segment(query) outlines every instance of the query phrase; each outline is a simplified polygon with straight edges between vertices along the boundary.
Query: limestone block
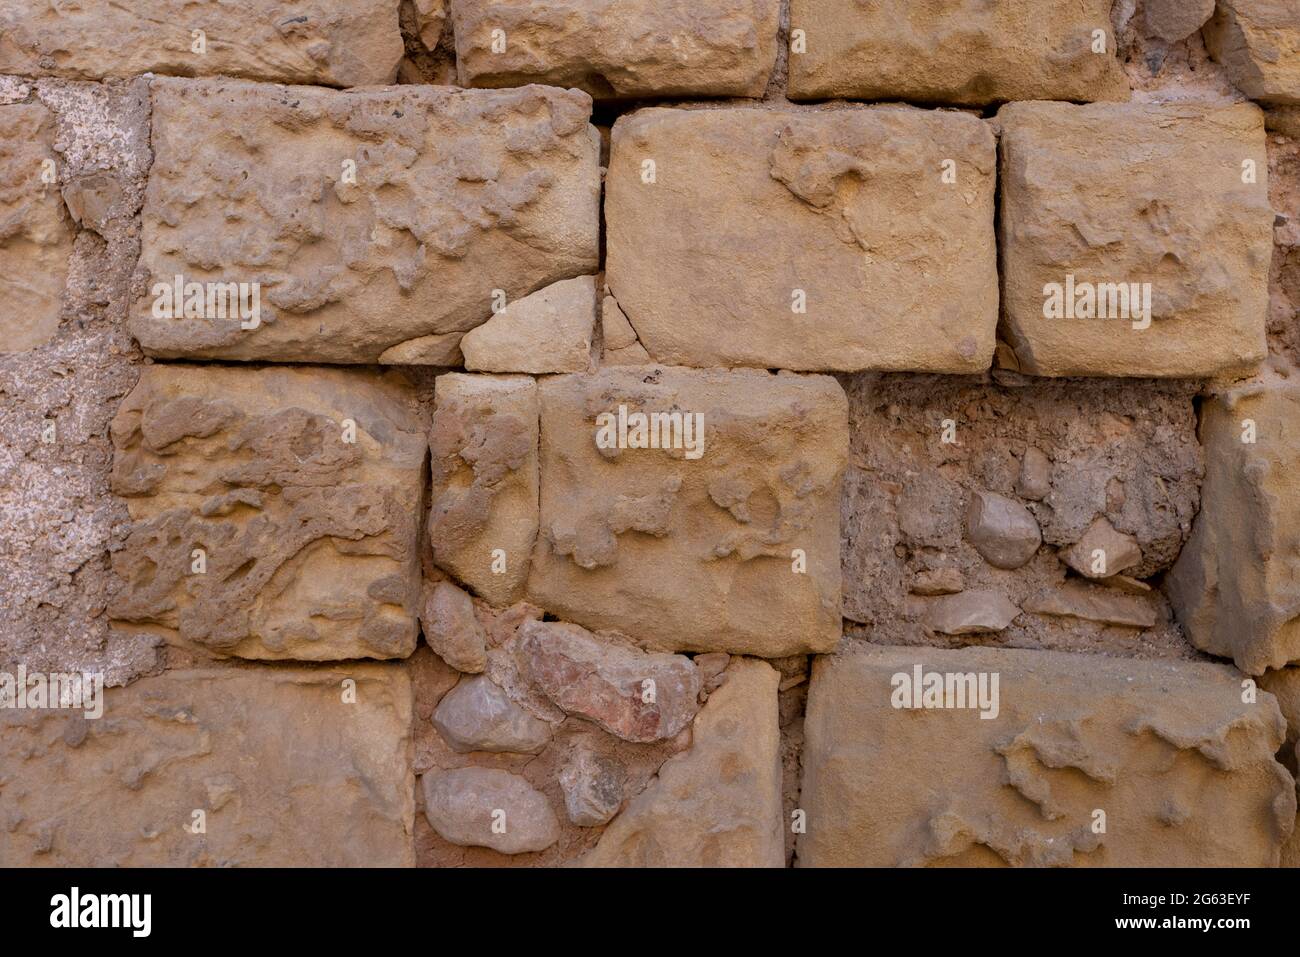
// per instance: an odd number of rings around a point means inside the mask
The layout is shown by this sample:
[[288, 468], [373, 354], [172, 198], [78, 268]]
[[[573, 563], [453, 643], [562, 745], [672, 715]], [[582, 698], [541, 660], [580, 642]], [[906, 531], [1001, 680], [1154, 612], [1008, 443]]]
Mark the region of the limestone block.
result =
[[466, 371], [539, 374], [587, 371], [592, 364], [592, 340], [595, 326], [596, 306], [594, 277], [584, 276], [555, 283], [506, 306], [486, 322], [465, 334], [460, 343]]
[[1223, 64], [1234, 84], [1252, 99], [1275, 103], [1300, 105], [1300, 7], [1291, 0], [1218, 0], [1217, 11], [1205, 29], [1206, 46], [1214, 58]]

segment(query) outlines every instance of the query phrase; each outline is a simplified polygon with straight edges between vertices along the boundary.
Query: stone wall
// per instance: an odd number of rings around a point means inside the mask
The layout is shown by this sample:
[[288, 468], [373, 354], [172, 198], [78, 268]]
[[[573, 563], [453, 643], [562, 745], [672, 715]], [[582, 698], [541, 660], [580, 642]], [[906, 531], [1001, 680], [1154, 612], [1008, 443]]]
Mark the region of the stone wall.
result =
[[1039, 0], [1019, 5], [922, 0], [312, 0], [282, 4], [13, 0], [0, 20], [0, 865], [795, 866], [1300, 864], [1296, 803], [1300, 670], [1300, 9], [1278, 0]]

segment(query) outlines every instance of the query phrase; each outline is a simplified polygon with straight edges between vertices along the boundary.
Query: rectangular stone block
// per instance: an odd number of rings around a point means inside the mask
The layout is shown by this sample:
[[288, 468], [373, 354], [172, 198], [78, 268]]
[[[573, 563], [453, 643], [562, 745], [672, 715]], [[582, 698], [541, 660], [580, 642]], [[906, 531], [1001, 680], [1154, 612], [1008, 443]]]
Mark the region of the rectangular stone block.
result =
[[695, 95], [759, 97], [763, 94], [776, 60], [779, 11], [778, 0], [713, 0], [705, 5], [688, 0], [452, 0], [459, 78], [463, 85], [486, 87], [515, 86], [532, 82], [582, 89], [599, 99]]
[[1171, 601], [1188, 636], [1197, 647], [1215, 655], [1232, 658], [1240, 669], [1255, 676], [1300, 660], [1300, 384], [1271, 377], [1261, 383], [1247, 383], [1202, 401], [1200, 417], [1200, 438], [1205, 450], [1206, 470], [1201, 507], [1189, 539], [1166, 582]]
[[244, 368], [149, 365], [113, 420], [112, 491], [125, 498], [132, 519], [112, 566], [125, 585], [109, 610], [119, 627], [163, 634], [168, 640], [218, 655], [260, 659], [322, 660], [405, 657], [415, 649], [421, 580], [418, 547], [426, 438], [413, 395], [399, 375], [321, 368]]
[[541, 381], [541, 525], [528, 582], [528, 599], [560, 617], [594, 630], [616, 630], [656, 650], [739, 653], [773, 657], [829, 650], [840, 635], [839, 496], [848, 440], [846, 399], [838, 383], [829, 377], [636, 366], [549, 378]]
[[882, 0], [868, 4], [857, 0], [791, 0], [792, 51], [790, 55], [789, 94], [792, 99], [892, 99], [975, 106], [1011, 100], [1126, 100], [1129, 88], [1118, 60], [1110, 15], [1113, 0], [1036, 0], [1032, 3], [989, 3], [982, 0]]
[[80, 0], [70, 3], [47, 0], [10, 0], [0, 11], [0, 73], [92, 79], [131, 76], [148, 72], [189, 76], [225, 75], [291, 83], [349, 86], [394, 83], [403, 48], [398, 19], [399, 0], [296, 0], [291, 5], [274, 0], [241, 0], [237, 3], [185, 0]]
[[692, 366], [750, 366], [804, 370], [924, 370], [950, 372], [980, 372], [991, 364], [998, 303], [996, 250], [993, 235], [995, 177], [994, 140], [986, 122], [965, 114], [882, 107], [805, 112], [758, 109], [692, 110], [648, 109], [619, 118], [613, 129], [606, 206], [608, 234], [607, 285], [653, 361]]
[[1015, 103], [1001, 109], [1001, 229], [1004, 337], [1012, 345], [1020, 371], [1047, 376], [1085, 375], [1195, 377], [1250, 371], [1264, 357], [1273, 215], [1268, 195], [1266, 146], [1262, 112], [1251, 104], [1170, 103], [1092, 104]]
[[159, 356], [367, 363], [447, 364], [461, 333], [487, 320], [504, 295], [509, 302], [555, 281], [596, 271], [598, 256], [599, 174], [597, 132], [587, 123], [591, 99], [581, 92], [535, 87], [498, 91], [460, 91], [442, 87], [412, 86], [344, 92], [225, 81], [159, 80], [154, 83], [153, 146], [155, 155], [143, 212], [143, 296], [135, 304], [130, 327], [148, 353]]
[[1272, 103], [1300, 105], [1300, 6], [1292, 0], [1218, 0], [1215, 14], [1205, 26], [1204, 33], [1207, 48], [1213, 57], [1223, 65], [1232, 81], [1242, 92], [1253, 99]]
[[124, 867], [274, 866], [279, 867], [391, 867], [414, 865], [414, 782], [411, 739], [412, 697], [409, 678], [397, 667], [361, 664], [341, 669], [204, 669], [172, 671], [105, 692], [102, 718], [88, 719], [81, 711], [0, 709], [0, 866]]
[[1229, 667], [1209, 663], [1141, 661], [1053, 652], [984, 648], [944, 650], [860, 645], [815, 661], [806, 717], [801, 802], [807, 813], [807, 832], [798, 838], [798, 861], [805, 866], [1275, 866], [1294, 823], [1296, 803], [1294, 779], [1274, 758], [1286, 727], [1274, 696], [1261, 692], [1253, 703], [1244, 703], [1241, 676]]

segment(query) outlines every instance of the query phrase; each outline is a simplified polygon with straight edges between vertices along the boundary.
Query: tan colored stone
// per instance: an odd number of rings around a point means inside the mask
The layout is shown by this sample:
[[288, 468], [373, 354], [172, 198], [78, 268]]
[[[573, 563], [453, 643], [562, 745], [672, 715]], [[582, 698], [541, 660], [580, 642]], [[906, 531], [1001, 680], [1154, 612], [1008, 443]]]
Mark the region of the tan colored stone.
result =
[[[57, 332], [74, 232], [59, 190], [60, 164], [53, 148], [55, 125], [53, 115], [41, 104], [0, 105], [0, 354], [24, 352], [49, 342]], [[3, 30], [0, 26], [0, 50], [4, 49]]]
[[[1253, 676], [1300, 660], [1300, 385], [1291, 380], [1270, 379], [1207, 398], [1202, 404], [1200, 433], [1207, 465], [1200, 510], [1187, 543], [1165, 581], [1170, 600], [1189, 638], [1197, 647], [1212, 654], [1232, 658], [1239, 668]], [[1253, 428], [1255, 442], [1243, 441]]]
[[[619, 631], [656, 650], [746, 653], [779, 656], [829, 650], [841, 633], [838, 504], [847, 446], [846, 403], [840, 386], [830, 377], [643, 366], [606, 368], [594, 374], [552, 377], [541, 382], [541, 527], [528, 584], [528, 599], [558, 616], [593, 629]], [[618, 445], [620, 408], [625, 409], [628, 446], [635, 438], [636, 415], [677, 411], [679, 425], [692, 424], [692, 436], [676, 430], [677, 448], [598, 448], [598, 433]], [[659, 444], [673, 446], [671, 433]]]
[[[500, 91], [462, 91], [425, 85], [343, 92], [232, 81], [158, 79], [153, 82], [153, 162], [143, 211], [142, 296], [134, 306], [130, 327], [148, 353], [161, 356], [356, 363], [420, 360], [433, 338], [463, 332], [487, 320], [498, 292], [514, 300], [560, 279], [593, 272], [597, 266], [599, 179], [597, 133], [587, 124], [591, 99], [579, 92], [537, 87]], [[258, 283], [260, 311], [254, 318], [168, 318], [165, 295], [179, 274], [185, 283]], [[440, 364], [451, 343], [437, 338], [431, 360]], [[409, 340], [421, 340], [413, 353], [391, 351]]]
[[536, 83], [583, 89], [598, 99], [697, 95], [762, 96], [776, 60], [779, 0], [711, 0], [706, 5], [690, 0], [451, 0], [460, 82], [465, 86], [502, 87]]
[[[80, 712], [0, 710], [0, 866], [116, 867], [272, 866], [279, 867], [413, 866], [414, 784], [411, 748], [412, 695], [408, 676], [395, 666], [361, 664], [338, 668], [307, 668], [174, 670], [105, 692], [103, 718], [89, 721]], [[205, 833], [192, 833], [195, 810], [204, 812]]]
[[475, 674], [483, 672], [486, 667], [486, 631], [476, 615], [472, 600], [466, 592], [447, 580], [435, 584], [425, 583], [422, 599], [420, 618], [426, 643], [446, 663], [460, 672]]
[[596, 307], [594, 276], [584, 276], [555, 283], [511, 303], [484, 323], [465, 334], [460, 343], [466, 371], [498, 373], [515, 372], [537, 374], [587, 371], [593, 362], [591, 353]]
[[635, 342], [629, 346], [623, 348], [606, 351], [603, 360], [606, 365], [646, 365], [652, 363], [649, 354], [639, 342]]
[[1082, 576], [1092, 579], [1103, 579], [1116, 575], [1140, 564], [1142, 560], [1141, 548], [1133, 536], [1117, 531], [1106, 516], [1099, 516], [1091, 523], [1078, 542], [1061, 551], [1058, 556], [1068, 565]]
[[319, 368], [243, 368], [150, 364], [113, 419], [113, 492], [125, 498], [132, 521], [112, 566], [127, 587], [108, 610], [121, 625], [163, 633], [168, 640], [219, 655], [261, 659], [321, 660], [407, 657], [415, 648], [421, 582], [418, 553], [421, 486], [427, 447], [414, 395], [401, 378], [351, 370]]
[[1215, 12], [1216, 5], [1215, 0], [1144, 0], [1144, 16], [1147, 28], [1157, 37], [1171, 43], [1181, 41], [1199, 30]]
[[526, 376], [494, 376], [451, 373], [438, 377], [435, 386], [435, 409], [430, 436], [432, 455], [432, 502], [427, 528], [436, 564], [495, 606], [508, 606], [522, 597], [538, 527], [538, 426], [539, 406], [536, 380]]
[[1019, 608], [1002, 593], [991, 589], [976, 589], [934, 598], [924, 604], [924, 621], [929, 628], [942, 634], [955, 636], [994, 633], [1005, 630], [1020, 612]]
[[[1003, 337], [1014, 347], [1021, 371], [1046, 376], [1091, 375], [1190, 377], [1252, 370], [1264, 357], [1273, 214], [1269, 199], [1262, 113], [1253, 104], [1137, 103], [1115, 105], [1017, 103], [1001, 108], [1002, 190]], [[1047, 318], [1050, 285], [1064, 298], [1071, 282], [1082, 309], [1087, 290], [1150, 283], [1151, 322], [1142, 313], [1108, 318]], [[1255, 164], [1256, 182], [1244, 182], [1247, 160]]]
[[[186, 0], [81, 0], [72, 4], [46, 0], [13, 0], [0, 10], [0, 71], [33, 76], [49, 75], [87, 79], [131, 76], [147, 72], [192, 76], [217, 74], [290, 83], [353, 86], [394, 83], [403, 49], [398, 20], [399, 0], [297, 0], [290, 6], [276, 0], [241, 0], [237, 3], [197, 3]], [[195, 31], [202, 31], [202, 50], [197, 52]]]
[[455, 333], [436, 334], [410, 339], [390, 347], [380, 354], [376, 361], [380, 364], [403, 365], [424, 365], [450, 367], [464, 366], [464, 359], [459, 346], [463, 333]]
[[1287, 724], [1286, 738], [1284, 748], [1294, 751], [1300, 740], [1300, 668], [1289, 667], [1277, 670], [1269, 670], [1259, 677], [1259, 686], [1276, 698], [1281, 712]]
[[[749, 366], [803, 370], [917, 370], [976, 373], [990, 367], [999, 300], [993, 225], [995, 176], [994, 141], [987, 123], [965, 114], [896, 107], [851, 108], [815, 112], [748, 109], [691, 110], [649, 109], [620, 117], [613, 128], [606, 203], [608, 238], [607, 285], [654, 361], [694, 366]], [[947, 160], [955, 162], [956, 183], [942, 182]], [[645, 182], [652, 161], [654, 182]]]
[[[1274, 866], [1295, 819], [1296, 799], [1292, 777], [1273, 757], [1286, 731], [1274, 697], [1262, 693], [1255, 704], [1243, 703], [1240, 675], [1227, 666], [1195, 662], [1130, 660], [1044, 651], [977, 648], [950, 650], [858, 645], [835, 656], [815, 660], [805, 725], [801, 803], [807, 814], [807, 833], [798, 837], [798, 860], [802, 866]], [[918, 664], [924, 673], [986, 676], [986, 693], [998, 676], [997, 710], [966, 707], [907, 709], [901, 688], [911, 688]], [[1098, 809], [1106, 813], [1104, 834], [1093, 831]]]
[[1269, 102], [1300, 105], [1300, 8], [1291, 0], [1218, 0], [1217, 12], [1205, 29], [1206, 46], [1214, 58], [1224, 65], [1234, 84], [1250, 98]]
[[964, 588], [964, 579], [960, 570], [955, 568], [926, 569], [918, 574], [910, 587], [910, 593], [925, 596], [936, 596], [960, 593]]
[[[791, 52], [789, 88], [791, 99], [897, 99], [944, 104], [981, 105], [1010, 100], [1114, 100], [1127, 98], [1128, 87], [1118, 60], [1110, 16], [1112, 0], [1038, 0], [1034, 3], [973, 3], [966, 0], [883, 0], [871, 4], [853, 0], [791, 0], [791, 29], [804, 32], [806, 52]], [[1105, 31], [1105, 52], [1094, 52], [1097, 30]]]
[[763, 661], [735, 658], [727, 668], [728, 680], [712, 693], [693, 724], [691, 749], [668, 760], [648, 788], [640, 794], [608, 825], [596, 847], [580, 862], [587, 867], [780, 867], [784, 866], [780, 741], [777, 694], [780, 674]]
[[422, 44], [430, 51], [435, 49], [441, 36], [448, 14], [447, 5], [449, 0], [414, 0], [416, 18], [419, 30], [419, 37]]
[[456, 845], [487, 847], [507, 855], [542, 851], [554, 844], [560, 837], [559, 821], [545, 796], [530, 785], [525, 778], [504, 770], [492, 768], [467, 767], [451, 770], [430, 771], [421, 776], [426, 818], [442, 838]]
[[1155, 609], [1150, 601], [1134, 595], [1120, 593], [1111, 588], [1086, 585], [1076, 582], [1068, 582], [1059, 588], [1047, 590], [1025, 602], [1022, 609], [1028, 613], [1059, 617], [1067, 617], [1107, 624], [1138, 628], [1150, 628], [1156, 625]]
[[508, 752], [526, 754], [536, 754], [545, 748], [552, 736], [551, 726], [531, 715], [512, 701], [501, 688], [484, 675], [478, 675], [461, 682], [441, 699], [432, 720], [443, 740], [456, 752]]
[[602, 334], [604, 347], [607, 351], [620, 350], [633, 346], [638, 342], [636, 334], [615, 299], [607, 294], [603, 299], [601, 311]]
[[1041, 532], [1033, 515], [1019, 502], [986, 490], [975, 490], [971, 494], [965, 518], [967, 538], [985, 560], [995, 567], [1010, 570], [1021, 567], [1031, 560], [1041, 543]]

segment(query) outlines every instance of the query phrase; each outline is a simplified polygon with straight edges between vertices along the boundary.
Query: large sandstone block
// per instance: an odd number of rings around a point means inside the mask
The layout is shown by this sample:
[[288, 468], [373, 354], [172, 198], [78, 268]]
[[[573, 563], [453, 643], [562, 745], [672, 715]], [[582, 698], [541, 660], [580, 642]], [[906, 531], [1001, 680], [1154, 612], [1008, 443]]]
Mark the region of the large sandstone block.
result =
[[1273, 215], [1268, 194], [1263, 114], [1252, 104], [1223, 106], [1200, 103], [1095, 105], [1015, 103], [1001, 109], [1003, 335], [1013, 347], [1021, 371], [1048, 376], [1087, 375], [1190, 377], [1249, 371], [1264, 357]]
[[245, 368], [150, 365], [113, 420], [113, 491], [126, 499], [132, 521], [112, 565], [126, 586], [110, 608], [111, 616], [124, 627], [165, 633], [169, 640], [217, 654], [260, 659], [320, 660], [405, 657], [415, 649], [421, 582], [418, 549], [422, 478], [427, 446], [415, 399], [399, 377], [325, 368]]
[[642, 366], [606, 368], [596, 373], [559, 376], [541, 381], [541, 472], [540, 529], [528, 582], [528, 599], [560, 617], [594, 629], [616, 630], [658, 650], [723, 651], [773, 657], [831, 649], [840, 634], [839, 495], [848, 441], [846, 401], [841, 387], [830, 377]]
[[[587, 122], [591, 99], [581, 92], [535, 87], [495, 92], [412, 86], [340, 92], [220, 80], [199, 81], [160, 79], [154, 83], [153, 163], [143, 214], [143, 297], [136, 302], [130, 327], [147, 352], [155, 355], [288, 361], [448, 363], [459, 334], [487, 320], [503, 295], [510, 301], [558, 280], [596, 271], [598, 253], [598, 136]], [[258, 292], [257, 306], [232, 317], [220, 298], [199, 310], [196, 296], [168, 294], [179, 278], [187, 284], [243, 283], [244, 305]], [[180, 298], [195, 310], [167, 309]]]
[[281, 82], [341, 86], [392, 83], [404, 50], [398, 22], [399, 0], [296, 0], [291, 5], [275, 0], [242, 0], [238, 3], [185, 0], [81, 0], [71, 3], [42, 0], [11, 0], [0, 11], [0, 73], [61, 76], [88, 79], [129, 76], [149, 72], [190, 76], [220, 74]]
[[1201, 407], [1200, 437], [1205, 450], [1206, 468], [1201, 507], [1190, 538], [1167, 580], [1167, 591], [1185, 631], [1196, 646], [1215, 655], [1232, 658], [1240, 669], [1254, 675], [1300, 660], [1300, 383], [1270, 378], [1263, 383], [1241, 386], [1205, 400]]
[[[1295, 819], [1295, 781], [1274, 758], [1286, 729], [1274, 697], [1260, 692], [1256, 703], [1243, 703], [1241, 676], [1231, 668], [1207, 663], [1142, 661], [1040, 651], [981, 648], [946, 650], [861, 645], [815, 662], [806, 716], [802, 800], [808, 831], [798, 839], [798, 859], [804, 866], [1275, 866]], [[961, 690], [983, 684], [985, 709], [953, 692], [943, 709], [921, 695], [919, 709], [904, 697], [918, 670], [925, 676], [970, 676]]]
[[106, 692], [103, 718], [94, 721], [69, 711], [0, 711], [0, 866], [127, 867], [236, 866], [413, 866], [414, 782], [411, 748], [412, 695], [408, 676], [396, 667], [364, 664], [341, 669], [209, 669], [172, 671]]
[[689, 0], [453, 0], [452, 7], [459, 76], [463, 85], [494, 87], [515, 86], [532, 82], [579, 88], [598, 98], [704, 95], [761, 97], [776, 60], [779, 7], [777, 0], [713, 0], [705, 5]]
[[699, 110], [648, 109], [620, 118], [613, 128], [606, 206], [608, 237], [607, 284], [653, 361], [695, 366], [750, 366], [804, 370], [886, 369], [973, 372], [988, 369], [993, 351], [998, 299], [996, 253], [993, 235], [995, 175], [994, 140], [987, 124], [970, 115], [885, 107], [837, 109], [818, 113], [751, 109]]
[[982, 0], [884, 0], [868, 4], [858, 0], [791, 0], [791, 30], [801, 32], [805, 51], [792, 46], [788, 91], [792, 99], [902, 99], [943, 104], [982, 105], [1009, 100], [1113, 100], [1127, 98], [1128, 88], [1116, 52], [1110, 16], [1112, 0], [1036, 0], [1032, 3], [989, 3]]
[[0, 106], [0, 353], [22, 352], [46, 343], [56, 334], [75, 232], [60, 195], [57, 157], [53, 148], [55, 129], [54, 117], [44, 106], [36, 103]]
[[1212, 56], [1224, 66], [1233, 82], [1240, 90], [1253, 99], [1282, 104], [1300, 104], [1300, 7], [1292, 0], [1218, 0], [1216, 14], [1205, 27], [1206, 45]]

